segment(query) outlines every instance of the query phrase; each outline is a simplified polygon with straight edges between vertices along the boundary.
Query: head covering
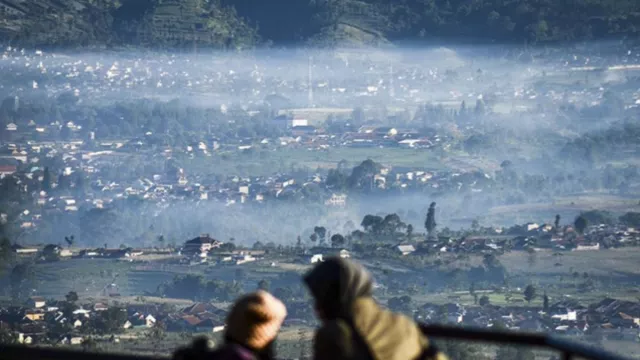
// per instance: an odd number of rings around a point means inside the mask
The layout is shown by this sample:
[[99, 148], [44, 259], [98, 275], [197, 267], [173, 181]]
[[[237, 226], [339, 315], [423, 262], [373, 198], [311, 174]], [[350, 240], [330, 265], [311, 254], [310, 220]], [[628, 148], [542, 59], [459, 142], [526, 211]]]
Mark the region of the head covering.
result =
[[258, 291], [253, 293], [248, 294], [237, 300], [227, 318], [225, 337], [232, 341], [256, 351], [263, 351], [275, 339], [280, 328], [287, 314], [285, 305], [266, 291]]
[[372, 297], [373, 281], [371, 275], [366, 269], [356, 262], [338, 257], [332, 257], [316, 266], [304, 277], [304, 281], [315, 299], [316, 305], [327, 319], [342, 318], [347, 319], [351, 318], [353, 304], [358, 297]]

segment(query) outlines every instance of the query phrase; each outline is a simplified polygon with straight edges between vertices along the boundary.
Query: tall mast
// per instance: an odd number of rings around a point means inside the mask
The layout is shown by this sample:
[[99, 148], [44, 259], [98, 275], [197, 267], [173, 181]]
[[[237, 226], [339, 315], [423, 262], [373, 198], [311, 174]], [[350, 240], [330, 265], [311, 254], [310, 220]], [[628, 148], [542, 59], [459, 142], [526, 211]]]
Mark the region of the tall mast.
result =
[[312, 75], [312, 60], [313, 62], [312, 56], [309, 56], [308, 69], [308, 106], [311, 107], [313, 106], [313, 94]]

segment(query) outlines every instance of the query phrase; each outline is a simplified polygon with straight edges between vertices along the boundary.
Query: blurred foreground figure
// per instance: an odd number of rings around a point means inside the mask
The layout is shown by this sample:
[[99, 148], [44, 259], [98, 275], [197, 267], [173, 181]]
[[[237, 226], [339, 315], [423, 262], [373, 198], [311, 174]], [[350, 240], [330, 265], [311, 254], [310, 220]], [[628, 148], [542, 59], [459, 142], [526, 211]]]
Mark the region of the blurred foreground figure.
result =
[[385, 360], [412, 360], [423, 359], [446, 360], [446, 356], [440, 353], [421, 332], [417, 325], [409, 318], [381, 308], [372, 297], [373, 282], [370, 274], [360, 265], [352, 261], [340, 258], [331, 258], [312, 269], [304, 279], [315, 300], [315, 308], [318, 316], [322, 323], [314, 338], [314, 360], [347, 360], [356, 359]]
[[206, 340], [196, 340], [191, 348], [183, 349], [177, 352], [173, 358], [177, 360], [270, 360], [275, 358], [275, 339], [287, 314], [285, 305], [266, 291], [259, 291], [241, 297], [234, 305], [227, 318], [225, 334], [225, 343], [220, 347], [212, 351], [207, 350]]

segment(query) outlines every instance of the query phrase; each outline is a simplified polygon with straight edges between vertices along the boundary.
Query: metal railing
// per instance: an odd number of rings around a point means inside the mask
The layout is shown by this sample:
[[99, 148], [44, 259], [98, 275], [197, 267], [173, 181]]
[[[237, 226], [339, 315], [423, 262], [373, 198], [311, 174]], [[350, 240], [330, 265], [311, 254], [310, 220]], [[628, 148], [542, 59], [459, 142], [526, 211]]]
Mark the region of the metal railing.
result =
[[561, 353], [561, 359], [566, 360], [581, 358], [589, 360], [628, 360], [627, 358], [592, 346], [588, 346], [572, 341], [562, 339], [542, 333], [533, 333], [519, 332], [504, 330], [491, 330], [467, 328], [456, 327], [437, 325], [423, 325], [421, 327], [422, 332], [426, 335], [433, 338], [441, 338], [462, 340], [478, 342], [530, 346], [555, 350]]
[[[429, 337], [444, 339], [451, 339], [508, 345], [518, 345], [542, 348], [558, 351], [561, 355], [561, 359], [566, 360], [581, 358], [589, 360], [629, 360], [623, 356], [611, 353], [595, 347], [582, 345], [576, 342], [561, 339], [541, 333], [528, 333], [500, 330], [490, 330], [466, 328], [436, 325], [421, 325], [422, 332]], [[158, 360], [154, 357], [105, 353], [97, 353], [57, 348], [43, 348], [20, 345], [0, 345], [0, 360], [130, 360]]]

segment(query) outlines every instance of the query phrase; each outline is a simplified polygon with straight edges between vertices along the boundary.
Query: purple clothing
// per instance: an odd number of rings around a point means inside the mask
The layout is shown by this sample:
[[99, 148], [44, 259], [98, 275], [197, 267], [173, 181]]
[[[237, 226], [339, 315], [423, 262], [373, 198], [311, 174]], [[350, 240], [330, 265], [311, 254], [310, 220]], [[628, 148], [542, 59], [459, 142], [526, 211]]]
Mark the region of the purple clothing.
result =
[[223, 345], [212, 353], [211, 360], [257, 360], [256, 355], [250, 350], [242, 346], [235, 344], [227, 344]]

